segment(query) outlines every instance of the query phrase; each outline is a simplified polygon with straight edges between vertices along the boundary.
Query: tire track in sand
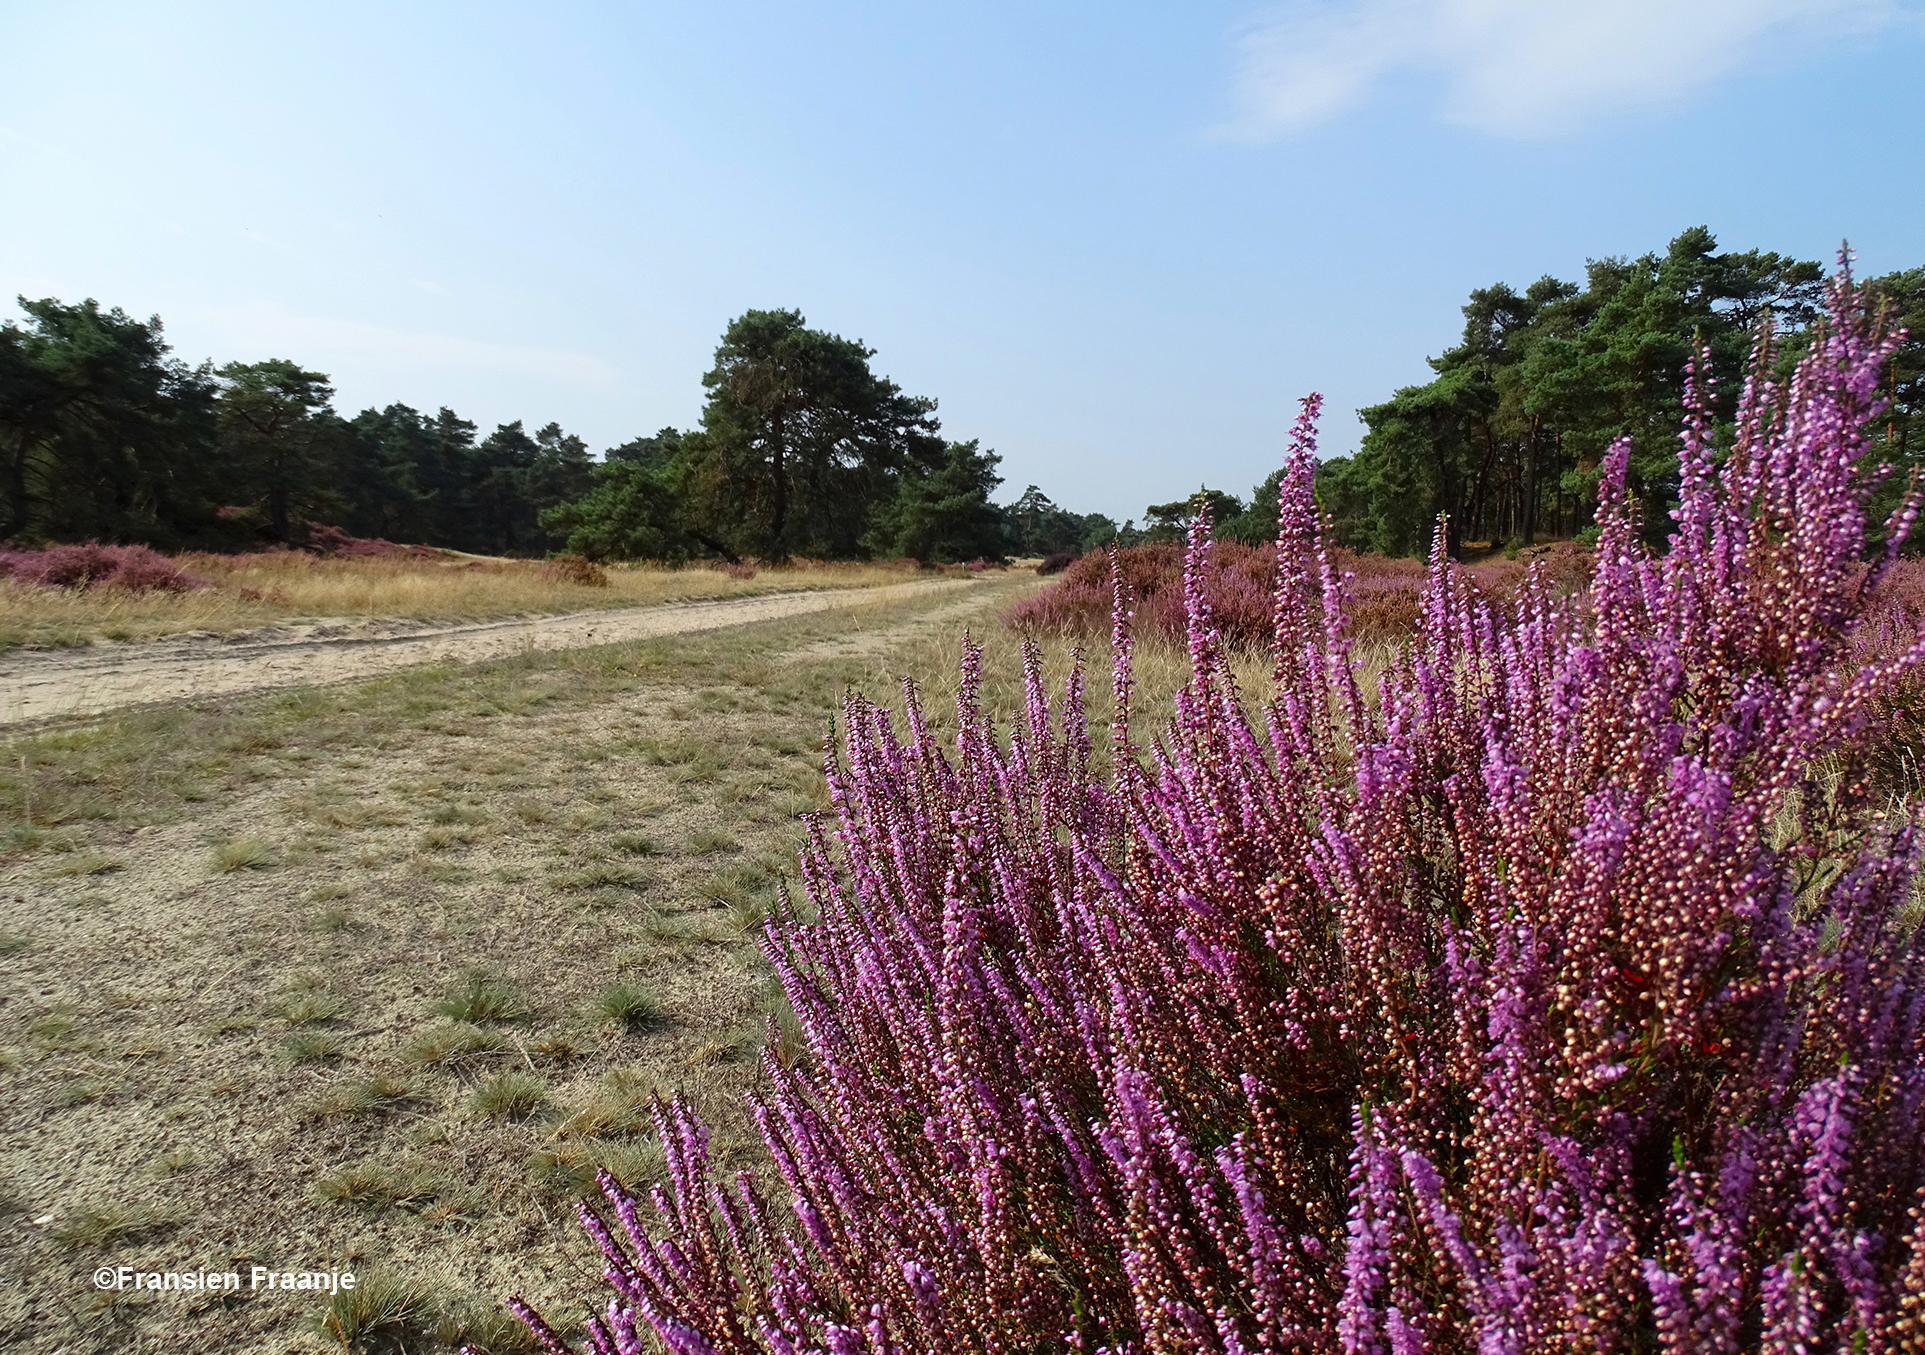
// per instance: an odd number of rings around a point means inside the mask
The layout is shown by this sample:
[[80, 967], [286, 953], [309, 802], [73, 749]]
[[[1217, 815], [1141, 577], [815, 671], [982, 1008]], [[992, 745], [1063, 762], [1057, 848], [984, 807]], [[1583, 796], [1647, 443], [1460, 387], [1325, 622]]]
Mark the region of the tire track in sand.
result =
[[906, 598], [941, 589], [973, 588], [973, 582], [943, 579], [854, 589], [771, 594], [435, 628], [397, 630], [393, 622], [319, 624], [225, 637], [190, 636], [143, 643], [104, 643], [77, 650], [12, 652], [0, 656], [0, 728], [36, 724], [127, 707], [288, 687], [331, 685], [425, 663], [470, 663], [528, 652], [573, 649], [718, 628]]

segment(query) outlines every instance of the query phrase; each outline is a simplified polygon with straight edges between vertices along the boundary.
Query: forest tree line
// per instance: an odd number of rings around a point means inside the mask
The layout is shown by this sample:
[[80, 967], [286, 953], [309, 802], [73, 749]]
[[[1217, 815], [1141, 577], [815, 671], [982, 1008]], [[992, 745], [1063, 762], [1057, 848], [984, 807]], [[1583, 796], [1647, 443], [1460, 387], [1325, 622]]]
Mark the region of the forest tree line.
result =
[[[1630, 437], [1629, 479], [1649, 542], [1666, 538], [1677, 497], [1684, 372], [1697, 343], [1708, 349], [1714, 378], [1715, 440], [1727, 446], [1750, 355], [1764, 322], [1777, 331], [1777, 373], [1784, 376], [1809, 343], [1823, 305], [1825, 269], [1818, 263], [1758, 250], [1720, 253], [1710, 230], [1696, 226], [1674, 238], [1663, 253], [1589, 261], [1583, 285], [1546, 276], [1521, 291], [1501, 282], [1470, 293], [1461, 342], [1428, 362], [1436, 376], [1358, 412], [1367, 429], [1357, 453], [1320, 463], [1315, 490], [1338, 544], [1393, 556], [1427, 554], [1439, 514], [1447, 515], [1447, 550], [1457, 558], [1466, 544], [1517, 547], [1592, 534], [1601, 459], [1618, 437]], [[1896, 505], [1925, 453], [1925, 267], [1874, 277], [1865, 284], [1893, 327], [1910, 331], [1888, 369], [1890, 409], [1874, 427], [1873, 456], [1897, 468], [1873, 502], [1880, 521]], [[1254, 542], [1275, 537], [1276, 475], [1254, 489], [1248, 504], [1220, 491], [1206, 491], [1219, 534]], [[1169, 516], [1181, 503], [1150, 508], [1152, 535], [1174, 536]]]
[[[222, 550], [301, 545], [308, 524], [327, 523], [354, 534], [490, 554], [578, 553], [594, 559], [985, 558], [1040, 556], [1176, 538], [1199, 496], [1148, 506], [1141, 525], [1063, 509], [1033, 485], [1011, 503], [996, 504], [1000, 457], [976, 443], [945, 439], [931, 398], [910, 395], [871, 367], [874, 349], [812, 327], [794, 310], [749, 311], [728, 325], [707, 375], [700, 424], [637, 438], [597, 456], [558, 425], [503, 424], [486, 434], [445, 406], [431, 415], [402, 404], [338, 415], [328, 377], [285, 359], [191, 366], [171, 355], [158, 316], [144, 321], [95, 304], [20, 299], [26, 322], [0, 323], [0, 543], [94, 540]], [[1662, 540], [1676, 495], [1683, 370], [1696, 342], [1710, 351], [1718, 414], [1727, 424], [1759, 326], [1775, 325], [1784, 367], [1808, 344], [1825, 284], [1821, 265], [1759, 250], [1720, 253], [1710, 231], [1693, 227], [1658, 254], [1590, 261], [1583, 285], [1546, 276], [1521, 291], [1501, 282], [1471, 293], [1461, 343], [1429, 361], [1435, 378], [1358, 412], [1368, 429], [1356, 454], [1321, 463], [1316, 491], [1340, 544], [1396, 556], [1425, 553], [1439, 514], [1447, 515], [1450, 551], [1583, 535], [1590, 529], [1602, 453], [1620, 435], [1632, 438], [1631, 481], [1652, 540]], [[1892, 409], [1878, 430], [1878, 454], [1899, 466], [1878, 506], [1896, 503], [1925, 435], [1925, 268], [1871, 280], [1892, 324], [1911, 330], [1890, 368]], [[1276, 474], [1243, 499], [1216, 489], [1200, 491], [1218, 535], [1256, 542], [1275, 535]]]
[[[1529, 545], [1540, 537], [1581, 535], [1591, 526], [1603, 453], [1620, 435], [1631, 438], [1629, 476], [1650, 541], [1667, 537], [1678, 496], [1677, 453], [1686, 366], [1698, 344], [1710, 355], [1716, 439], [1727, 446], [1751, 350], [1768, 321], [1779, 336], [1777, 374], [1783, 377], [1808, 346], [1822, 309], [1825, 270], [1819, 263], [1758, 250], [1719, 253], [1711, 231], [1697, 226], [1674, 238], [1663, 253], [1590, 261], [1583, 285], [1546, 276], [1519, 292], [1501, 282], [1470, 294], [1462, 342], [1430, 362], [1436, 378], [1360, 412], [1369, 430], [1356, 456], [1323, 465], [1319, 494], [1348, 544], [1402, 555], [1425, 547], [1436, 512], [1449, 512], [1452, 555], [1468, 540]], [[1874, 454], [1900, 468], [1880, 496], [1885, 508], [1895, 503], [1919, 454], [1925, 414], [1925, 267], [1871, 279], [1870, 292], [1887, 307], [1888, 323], [1911, 332], [1889, 369], [1893, 405]]]
[[913, 557], [946, 560], [1085, 549], [1115, 534], [1114, 522], [1061, 510], [1033, 486], [1011, 506], [993, 503], [999, 457], [975, 443], [943, 439], [932, 399], [909, 395], [870, 367], [873, 349], [809, 327], [796, 311], [751, 311], [730, 324], [717, 351], [699, 428], [662, 430], [593, 456], [584, 441], [551, 422], [532, 432], [517, 420], [486, 433], [445, 406], [431, 415], [399, 403], [347, 417], [335, 412], [329, 377], [285, 359], [192, 366], [171, 355], [158, 317], [140, 321], [115, 308], [20, 298], [26, 321], [0, 324], [0, 541], [28, 544], [94, 539], [176, 550], [302, 546], [311, 523], [337, 526], [350, 534], [506, 556], [572, 551], [600, 559]]

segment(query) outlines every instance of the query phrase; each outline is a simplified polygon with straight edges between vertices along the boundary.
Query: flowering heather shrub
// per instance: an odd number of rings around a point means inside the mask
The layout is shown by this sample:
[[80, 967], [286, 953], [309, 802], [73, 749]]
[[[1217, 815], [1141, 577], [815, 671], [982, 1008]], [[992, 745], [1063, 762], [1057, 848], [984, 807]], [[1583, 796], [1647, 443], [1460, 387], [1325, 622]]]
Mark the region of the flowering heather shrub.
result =
[[[1107, 630], [1112, 607], [1113, 573], [1135, 601], [1137, 633], [1181, 639], [1185, 630], [1183, 588], [1184, 549], [1170, 543], [1088, 554], [1069, 564], [1047, 592], [1015, 602], [1005, 615], [1006, 623], [1029, 634], [1084, 637]], [[1229, 644], [1267, 644], [1272, 624], [1275, 546], [1254, 548], [1231, 540], [1208, 545], [1207, 588], [1219, 632]]]
[[403, 545], [381, 538], [360, 538], [352, 536], [338, 526], [311, 522], [300, 524], [304, 534], [301, 543], [302, 549], [321, 556], [333, 558], [381, 558], [398, 555], [413, 559], [436, 559], [440, 554], [431, 547], [417, 544]]
[[[1415, 629], [1427, 573], [1421, 562], [1328, 549], [1329, 562], [1347, 577], [1347, 613], [1350, 639], [1360, 643], [1407, 638]], [[1271, 600], [1276, 584], [1276, 548], [1223, 541], [1210, 544], [1204, 587], [1219, 634], [1227, 644], [1268, 647], [1272, 642]], [[1111, 556], [1098, 552], [1082, 557], [1051, 557], [1061, 562], [1055, 570], [1039, 567], [1038, 573], [1063, 573], [1064, 577], [1046, 593], [1014, 603], [1005, 614], [1006, 623], [1027, 634], [1087, 638], [1106, 632], [1111, 617]], [[1185, 552], [1174, 544], [1125, 548], [1113, 554], [1136, 605], [1134, 633], [1182, 643], [1188, 626], [1182, 599]], [[1587, 587], [1594, 558], [1569, 542], [1544, 549], [1535, 564], [1554, 596]], [[1463, 571], [1479, 594], [1513, 608], [1528, 572], [1525, 563], [1497, 560]]]
[[[1683, 448], [1683, 502], [1668, 555], [1646, 556], [1624, 495], [1625, 447], [1608, 457], [1596, 576], [1588, 597], [1560, 600], [1540, 569], [1523, 581], [1515, 620], [1478, 598], [1462, 571], [1433, 559], [1414, 636], [1366, 700], [1351, 655], [1345, 582], [1321, 547], [1312, 490], [1312, 396], [1282, 482], [1273, 697], [1254, 722], [1233, 687], [1205, 581], [1210, 555], [1199, 523], [1183, 578], [1193, 676], [1166, 731], [1139, 748], [1127, 629], [1115, 628], [1114, 772], [1097, 773], [1079, 673], [1052, 704], [1031, 650], [1027, 719], [1000, 745], [974, 699], [979, 652], [966, 647], [957, 746], [941, 749], [912, 701], [907, 728], [852, 700], [832, 797], [803, 860], [809, 910], [784, 909], [764, 942], [812, 1051], [792, 1068], [771, 1057], [757, 1117], [787, 1198], [780, 1210], [747, 1175], [712, 1180], [703, 1129], [680, 1102], [656, 1110], [670, 1175], [645, 1208], [604, 1179], [610, 1213], [582, 1212], [616, 1295], [590, 1328], [596, 1350], [627, 1352], [1182, 1352], [1925, 1351], [1925, 969], [1914, 902], [1918, 818], [1871, 790], [1872, 712], [1925, 657], [1916, 633], [1871, 668], [1852, 663], [1862, 615], [1884, 572], [1859, 567], [1869, 478], [1858, 464], [1884, 356], [1847, 274], [1833, 286], [1833, 323], [1782, 390], [1761, 353], [1727, 461], [1715, 467], [1695, 394]], [[549, 1352], [564, 1347], [539, 1317], [517, 1304]]]
[[177, 593], [210, 586], [207, 581], [180, 568], [176, 562], [142, 545], [105, 545], [92, 541], [27, 551], [0, 551], [0, 577], [10, 577], [18, 583], [83, 590], [106, 587], [133, 592], [165, 591]]
[[[1872, 706], [1873, 723], [1882, 727], [1884, 736], [1874, 751], [1879, 785], [1895, 795], [1908, 799], [1925, 796], [1925, 671], [1914, 670], [1901, 676]], [[1914, 557], [1894, 561], [1873, 596], [1854, 648], [1853, 661], [1860, 665], [1893, 663], [1925, 628], [1925, 561]]]

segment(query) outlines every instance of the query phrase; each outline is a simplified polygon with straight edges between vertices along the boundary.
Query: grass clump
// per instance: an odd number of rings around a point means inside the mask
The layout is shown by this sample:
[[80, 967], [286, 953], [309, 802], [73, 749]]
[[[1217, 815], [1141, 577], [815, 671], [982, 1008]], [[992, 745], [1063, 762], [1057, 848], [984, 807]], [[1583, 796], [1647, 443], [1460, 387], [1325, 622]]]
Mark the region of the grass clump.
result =
[[706, 855], [731, 853], [739, 850], [739, 844], [735, 837], [724, 831], [703, 828], [691, 832], [688, 838], [688, 849], [691, 854]]
[[633, 1142], [578, 1139], [560, 1142], [531, 1154], [527, 1161], [527, 1173], [530, 1183], [581, 1199], [591, 1199], [598, 1195], [597, 1172], [606, 1171], [631, 1192], [661, 1181], [667, 1173], [659, 1141]]
[[322, 1334], [339, 1343], [344, 1351], [361, 1351], [381, 1348], [406, 1349], [430, 1336], [438, 1315], [435, 1291], [424, 1283], [391, 1271], [377, 1270], [359, 1276], [353, 1289], [336, 1292], [318, 1314], [317, 1323]]
[[303, 1030], [291, 1034], [283, 1040], [276, 1053], [278, 1061], [291, 1065], [301, 1065], [331, 1062], [341, 1057], [346, 1051], [346, 1042], [336, 1033], [317, 1030]]
[[354, 930], [358, 925], [353, 914], [345, 908], [336, 907], [325, 909], [314, 915], [310, 922], [313, 929], [324, 934], [335, 935]]
[[639, 890], [645, 887], [648, 877], [640, 867], [624, 862], [603, 861], [590, 863], [575, 870], [559, 874], [551, 878], [550, 883], [554, 888], [565, 891], [589, 891], [602, 888], [618, 888]]
[[478, 1116], [485, 1119], [521, 1119], [531, 1114], [547, 1101], [547, 1086], [540, 1078], [522, 1071], [509, 1071], [494, 1076], [477, 1087], [470, 1100], [470, 1109]]
[[243, 870], [270, 870], [275, 863], [273, 855], [265, 845], [255, 838], [244, 838], [223, 843], [215, 847], [209, 855], [209, 868], [215, 874], [228, 874]]
[[332, 1089], [313, 1109], [313, 1117], [321, 1119], [344, 1118], [351, 1119], [386, 1114], [414, 1100], [415, 1092], [411, 1082], [385, 1074], [372, 1078], [345, 1082]]
[[481, 970], [467, 972], [459, 986], [451, 990], [448, 997], [435, 1006], [436, 1013], [456, 1021], [470, 1024], [517, 1022], [529, 1019], [532, 1013], [513, 986], [505, 979]]
[[414, 1166], [393, 1167], [377, 1162], [367, 1162], [351, 1166], [323, 1177], [314, 1189], [315, 1198], [322, 1203], [343, 1204], [370, 1209], [393, 1207], [420, 1210], [430, 1205], [460, 1195], [451, 1179], [441, 1172]]
[[595, 1001], [595, 1010], [600, 1017], [629, 1032], [642, 1031], [660, 1022], [662, 1015], [659, 999], [650, 990], [624, 982], [617, 982], [603, 990]]
[[651, 1108], [657, 1092], [653, 1082], [637, 1070], [617, 1067], [604, 1075], [596, 1092], [555, 1127], [554, 1136], [596, 1139], [648, 1136], [655, 1131]]
[[497, 1303], [480, 1300], [452, 1308], [437, 1316], [431, 1336], [441, 1345], [450, 1350], [470, 1352], [474, 1355], [538, 1355], [540, 1347], [526, 1326]]
[[549, 1062], [565, 1065], [580, 1059], [587, 1053], [587, 1047], [581, 1038], [569, 1032], [557, 1032], [533, 1040], [532, 1046], [536, 1053]]
[[52, 878], [71, 878], [83, 876], [94, 876], [112, 873], [125, 869], [127, 863], [123, 858], [100, 852], [83, 851], [70, 854], [56, 864], [47, 874]]
[[178, 1225], [181, 1219], [177, 1211], [159, 1206], [140, 1204], [131, 1205], [114, 1203], [81, 1208], [52, 1230], [52, 1235], [59, 1244], [70, 1250], [106, 1248], [164, 1233]]
[[453, 1299], [436, 1287], [386, 1269], [369, 1271], [353, 1288], [333, 1295], [314, 1317], [321, 1335], [348, 1351], [413, 1351], [429, 1349], [471, 1352], [475, 1355], [532, 1355], [540, 1348], [527, 1328], [503, 1308], [485, 1301]]
[[192, 1148], [183, 1147], [168, 1150], [149, 1160], [145, 1168], [145, 1174], [152, 1180], [164, 1180], [192, 1168], [197, 1163], [197, 1156]]
[[444, 1067], [472, 1059], [502, 1052], [507, 1046], [506, 1040], [494, 1031], [466, 1022], [451, 1022], [422, 1030], [413, 1037], [400, 1053], [402, 1061], [413, 1067]]
[[292, 1025], [319, 1025], [334, 1021], [345, 1009], [348, 1003], [342, 998], [322, 992], [302, 991], [283, 996], [272, 1005], [271, 1013]]

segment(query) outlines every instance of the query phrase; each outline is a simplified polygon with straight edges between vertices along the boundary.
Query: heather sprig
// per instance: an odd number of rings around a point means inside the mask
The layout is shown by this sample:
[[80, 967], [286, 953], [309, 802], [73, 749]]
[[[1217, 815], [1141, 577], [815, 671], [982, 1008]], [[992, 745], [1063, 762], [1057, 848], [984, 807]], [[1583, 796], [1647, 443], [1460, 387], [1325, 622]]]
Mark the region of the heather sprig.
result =
[[1283, 478], [1269, 620], [1275, 687], [1254, 721], [1225, 659], [1205, 526], [1184, 552], [1183, 617], [1194, 670], [1168, 725], [1140, 746], [1130, 716], [1129, 588], [1113, 565], [1115, 758], [1095, 772], [1080, 673], [1052, 700], [1030, 649], [1026, 715], [1000, 739], [979, 708], [980, 650], [965, 644], [955, 746], [939, 746], [911, 688], [905, 725], [853, 698], [802, 866], [807, 907], [781, 905], [763, 942], [813, 1055], [789, 1066], [771, 1056], [756, 1112], [783, 1198], [711, 1172], [703, 1130], [680, 1102], [657, 1109], [670, 1175], [644, 1208], [606, 1180], [607, 1214], [583, 1209], [616, 1296], [590, 1326], [595, 1350], [700, 1355], [991, 1351], [1181, 1352], [1919, 1351], [1925, 1255], [1925, 958], [1909, 916], [1920, 847], [1916, 812], [1881, 789], [1878, 717], [1916, 681], [1925, 639], [1862, 624], [1891, 580], [1861, 564], [1878, 373], [1891, 348], [1841, 268], [1827, 326], [1783, 385], [1762, 343], [1728, 450], [1710, 444], [1708, 373], [1691, 372], [1676, 528], [1663, 557], [1646, 554], [1625, 487], [1627, 447], [1607, 457], [1595, 580], [1576, 595], [1535, 565], [1500, 603], [1439, 552], [1430, 562], [1410, 639], [1367, 693], [1353, 654], [1352, 580], [1324, 548], [1312, 487], [1316, 399], [1305, 402]]

